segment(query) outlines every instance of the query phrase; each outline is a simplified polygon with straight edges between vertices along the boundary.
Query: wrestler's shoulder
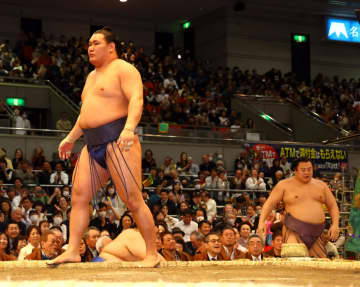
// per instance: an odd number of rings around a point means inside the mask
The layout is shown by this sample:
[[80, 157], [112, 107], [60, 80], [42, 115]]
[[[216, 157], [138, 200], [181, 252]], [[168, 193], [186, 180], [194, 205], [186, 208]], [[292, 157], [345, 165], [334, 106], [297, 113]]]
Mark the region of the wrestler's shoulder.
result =
[[123, 72], [135, 71], [138, 72], [137, 68], [131, 64], [124, 60], [120, 59], [117, 59], [112, 62], [113, 67], [114, 67], [120, 71]]
[[320, 187], [328, 187], [327, 183], [322, 180], [314, 178], [313, 178], [311, 182], [312, 184], [317, 186]]

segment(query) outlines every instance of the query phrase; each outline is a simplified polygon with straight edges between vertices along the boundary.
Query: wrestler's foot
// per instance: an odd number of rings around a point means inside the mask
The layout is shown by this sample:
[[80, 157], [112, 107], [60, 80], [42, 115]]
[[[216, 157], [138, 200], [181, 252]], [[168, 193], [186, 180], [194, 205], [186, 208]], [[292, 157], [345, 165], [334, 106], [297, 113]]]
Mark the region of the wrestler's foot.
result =
[[49, 261], [47, 261], [47, 265], [54, 267], [60, 264], [69, 263], [77, 263], [81, 262], [81, 258], [79, 254], [78, 253], [74, 253], [68, 250], [66, 251], [54, 259]]
[[139, 262], [139, 267], [146, 268], [155, 268], [160, 266], [161, 257], [157, 254], [158, 255], [150, 255], [146, 256], [144, 260]]

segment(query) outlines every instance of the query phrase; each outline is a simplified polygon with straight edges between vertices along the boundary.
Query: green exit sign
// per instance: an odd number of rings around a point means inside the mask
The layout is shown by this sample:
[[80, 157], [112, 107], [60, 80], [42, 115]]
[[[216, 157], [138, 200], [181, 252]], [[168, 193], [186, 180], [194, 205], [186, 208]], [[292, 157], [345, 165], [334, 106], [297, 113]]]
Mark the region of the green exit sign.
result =
[[9, 106], [25, 106], [25, 100], [21, 98], [8, 98], [7, 97], [6, 102]]
[[293, 38], [294, 42], [299, 43], [303, 43], [308, 41], [306, 40], [308, 40], [306, 35], [296, 34], [292, 36], [294, 37]]
[[183, 25], [183, 29], [185, 30], [190, 28], [191, 26], [191, 22], [189, 21], [185, 22]]

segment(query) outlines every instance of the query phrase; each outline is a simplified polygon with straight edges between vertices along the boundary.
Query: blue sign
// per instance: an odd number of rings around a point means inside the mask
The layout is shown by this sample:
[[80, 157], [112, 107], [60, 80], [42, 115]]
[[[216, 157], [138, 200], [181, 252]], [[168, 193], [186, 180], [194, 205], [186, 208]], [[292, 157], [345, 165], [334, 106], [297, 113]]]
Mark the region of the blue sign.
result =
[[329, 18], [328, 17], [326, 27], [327, 25], [327, 39], [329, 40], [336, 41], [351, 42], [360, 43], [360, 25], [358, 21], [354, 19], [354, 20], [343, 19], [335, 18]]

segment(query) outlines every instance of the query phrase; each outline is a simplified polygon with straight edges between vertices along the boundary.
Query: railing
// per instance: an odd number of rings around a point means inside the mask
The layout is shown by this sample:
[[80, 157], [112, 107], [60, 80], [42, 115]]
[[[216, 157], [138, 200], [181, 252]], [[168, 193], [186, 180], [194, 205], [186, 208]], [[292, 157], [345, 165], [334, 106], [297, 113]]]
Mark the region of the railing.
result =
[[[255, 111], [259, 116], [262, 114], [266, 115], [269, 119], [271, 121], [268, 121], [270, 124], [286, 133], [290, 136], [293, 137], [294, 133], [294, 131], [289, 127], [280, 122], [276, 119], [268, 115], [268, 114], [261, 110], [253, 106], [250, 108]], [[247, 95], [236, 93], [238, 94], [234, 94], [235, 97], [239, 99], [244, 99], [259, 100], [267, 97], [263, 96], [255, 95]], [[239, 103], [242, 104], [243, 106], [243, 103]]]
[[52, 81], [47, 80], [45, 82], [52, 91], [56, 94], [70, 106], [74, 113], [79, 114], [80, 112], [80, 106], [75, 103], [67, 96], [58, 88], [51, 82]]

